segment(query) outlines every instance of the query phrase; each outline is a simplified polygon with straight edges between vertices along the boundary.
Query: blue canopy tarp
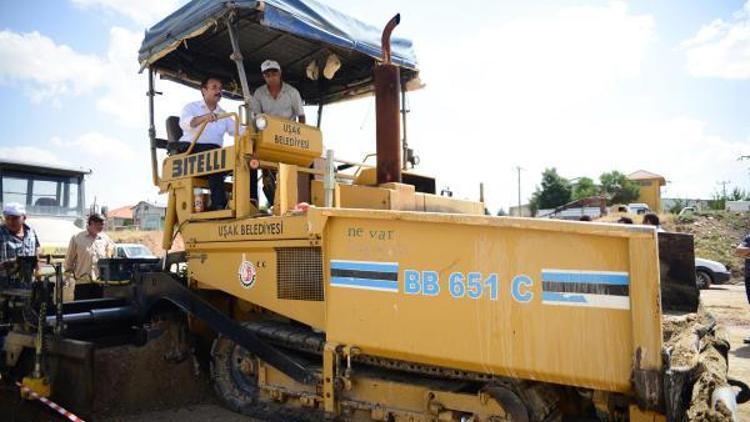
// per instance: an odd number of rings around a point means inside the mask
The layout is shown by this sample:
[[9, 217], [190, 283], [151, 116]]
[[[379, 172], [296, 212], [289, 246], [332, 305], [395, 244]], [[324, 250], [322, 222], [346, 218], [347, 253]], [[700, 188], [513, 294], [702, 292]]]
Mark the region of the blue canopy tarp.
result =
[[[227, 79], [226, 87], [230, 93], [241, 96], [235, 64], [230, 60], [231, 47], [225, 23], [230, 20], [237, 29], [244, 64], [252, 88], [262, 85], [259, 64], [268, 57], [281, 63], [285, 79], [299, 89], [308, 104], [333, 102], [344, 98], [366, 94], [372, 90], [372, 66], [382, 55], [380, 43], [382, 28], [369, 25], [312, 0], [272, 0], [260, 1], [238, 0], [193, 0], [148, 30], [139, 51], [139, 61], [143, 67], [152, 68], [163, 77], [194, 86], [207, 74], [217, 74]], [[392, 61], [402, 68], [402, 82], [407, 83], [417, 79], [417, 64], [410, 40], [393, 36], [391, 41]], [[312, 60], [322, 65], [332, 53], [340, 59], [342, 66], [332, 79], [310, 80], [304, 71]]]

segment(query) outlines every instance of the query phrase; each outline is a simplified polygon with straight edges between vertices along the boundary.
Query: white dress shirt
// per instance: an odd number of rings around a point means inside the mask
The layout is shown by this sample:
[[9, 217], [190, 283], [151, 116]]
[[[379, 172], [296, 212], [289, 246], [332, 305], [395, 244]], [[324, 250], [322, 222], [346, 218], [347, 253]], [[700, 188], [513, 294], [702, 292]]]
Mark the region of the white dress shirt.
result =
[[[203, 100], [187, 104], [182, 111], [179, 124], [183, 131], [183, 135], [179, 141], [182, 142], [192, 142], [202, 125], [191, 127], [190, 123], [193, 118], [207, 114], [211, 112]], [[221, 146], [223, 145], [223, 139], [225, 134], [234, 135], [234, 119], [230, 117], [226, 117], [215, 122], [209, 122], [197, 142], [201, 144], [215, 144]], [[223, 109], [217, 105], [213, 112], [214, 114], [224, 113]]]

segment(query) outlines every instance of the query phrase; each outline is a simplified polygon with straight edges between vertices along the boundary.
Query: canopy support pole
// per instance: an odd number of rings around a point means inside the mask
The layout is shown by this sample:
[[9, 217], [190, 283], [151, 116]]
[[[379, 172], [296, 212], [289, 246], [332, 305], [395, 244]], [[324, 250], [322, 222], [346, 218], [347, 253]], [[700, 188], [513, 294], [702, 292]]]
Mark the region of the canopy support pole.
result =
[[149, 98], [149, 134], [152, 172], [152, 181], [155, 186], [159, 186], [160, 180], [157, 161], [156, 140], [155, 120], [154, 101], [154, 96], [162, 93], [155, 91], [154, 78], [154, 70], [150, 68], [148, 70], [148, 78], [149, 88], [147, 95]]
[[226, 21], [227, 28], [230, 38], [232, 49], [232, 53], [229, 58], [235, 62], [240, 80], [244, 100], [246, 107], [247, 118], [246, 121], [250, 123], [251, 103], [251, 95], [244, 67], [243, 59], [238, 40], [238, 36], [230, 18]]

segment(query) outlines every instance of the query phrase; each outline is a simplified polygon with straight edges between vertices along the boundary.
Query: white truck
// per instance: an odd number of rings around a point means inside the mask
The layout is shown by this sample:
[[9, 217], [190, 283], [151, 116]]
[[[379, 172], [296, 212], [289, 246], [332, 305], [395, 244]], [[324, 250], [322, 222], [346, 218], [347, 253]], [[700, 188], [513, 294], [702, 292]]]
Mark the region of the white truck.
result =
[[42, 254], [60, 258], [64, 257], [70, 238], [84, 227], [85, 177], [92, 171], [80, 168], [50, 165], [33, 162], [0, 158], [0, 205], [8, 203], [20, 203], [26, 207], [27, 215], [27, 224], [37, 232], [42, 248]]

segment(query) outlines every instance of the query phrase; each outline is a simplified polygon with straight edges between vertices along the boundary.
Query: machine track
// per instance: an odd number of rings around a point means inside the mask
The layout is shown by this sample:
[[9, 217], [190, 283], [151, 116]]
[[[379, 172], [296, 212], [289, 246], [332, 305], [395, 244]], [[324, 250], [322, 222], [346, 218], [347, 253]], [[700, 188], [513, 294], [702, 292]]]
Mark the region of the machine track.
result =
[[[548, 384], [534, 383], [497, 376], [409, 362], [366, 355], [357, 355], [351, 359], [357, 372], [385, 379], [401, 379], [411, 383], [427, 385], [437, 390], [484, 389], [499, 401], [505, 393], [518, 396], [522, 400], [518, 404], [525, 407], [528, 412], [528, 421], [546, 421], [559, 419], [559, 393], [556, 388]], [[278, 347], [307, 354], [322, 355], [325, 339], [325, 333], [316, 332], [305, 326], [291, 324], [286, 322], [265, 320], [245, 323], [245, 327], [261, 338]]]

